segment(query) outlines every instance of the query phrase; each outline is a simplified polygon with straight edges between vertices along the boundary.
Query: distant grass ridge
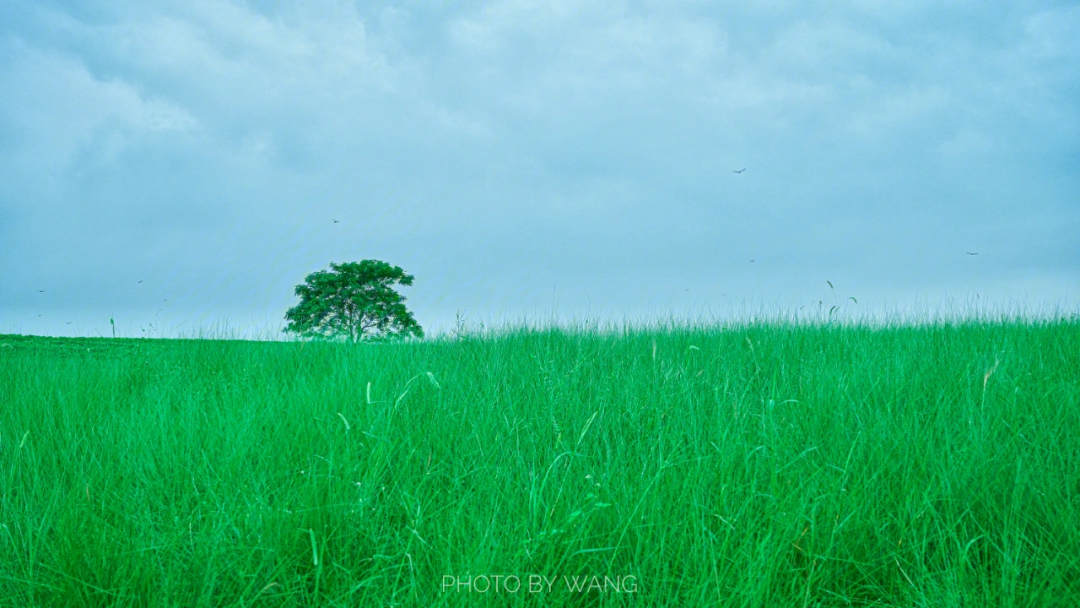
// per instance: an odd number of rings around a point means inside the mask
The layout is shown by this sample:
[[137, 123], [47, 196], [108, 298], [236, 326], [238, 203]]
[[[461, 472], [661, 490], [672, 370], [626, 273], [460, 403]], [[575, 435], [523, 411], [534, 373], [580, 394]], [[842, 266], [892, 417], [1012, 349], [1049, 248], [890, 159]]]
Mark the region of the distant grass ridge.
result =
[[[1080, 606], [1080, 322], [1012, 320], [887, 327], [829, 324], [756, 323], [722, 328], [688, 326], [612, 331], [531, 328], [383, 345], [302, 342], [0, 338], [0, 606], [432, 606], [499, 605], [598, 606]], [[444, 583], [496, 575], [520, 577], [519, 591], [485, 592]], [[631, 580], [634, 588], [573, 591], [561, 577]], [[549, 592], [529, 592], [528, 575], [560, 579]]]

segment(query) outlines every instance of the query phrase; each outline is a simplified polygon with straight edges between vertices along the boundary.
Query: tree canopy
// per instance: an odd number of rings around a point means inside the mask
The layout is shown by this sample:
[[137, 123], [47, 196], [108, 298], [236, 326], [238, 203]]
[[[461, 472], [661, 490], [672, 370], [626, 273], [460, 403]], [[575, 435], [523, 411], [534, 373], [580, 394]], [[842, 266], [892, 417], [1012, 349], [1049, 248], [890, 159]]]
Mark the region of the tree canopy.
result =
[[422, 328], [404, 305], [406, 298], [395, 291], [394, 285], [411, 286], [415, 277], [405, 273], [402, 268], [377, 260], [337, 264], [331, 261], [329, 270], [321, 270], [308, 275], [303, 284], [296, 286], [295, 293], [302, 301], [286, 312], [287, 326], [284, 331], [307, 337], [343, 337], [354, 342], [362, 340], [412, 336], [423, 337]]

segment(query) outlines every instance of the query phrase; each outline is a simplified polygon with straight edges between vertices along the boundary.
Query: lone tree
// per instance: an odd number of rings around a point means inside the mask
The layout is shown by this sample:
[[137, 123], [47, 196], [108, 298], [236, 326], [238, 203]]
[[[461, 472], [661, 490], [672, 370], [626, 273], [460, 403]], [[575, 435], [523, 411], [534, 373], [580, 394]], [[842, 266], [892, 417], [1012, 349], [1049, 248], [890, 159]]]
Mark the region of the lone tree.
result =
[[285, 316], [288, 324], [284, 331], [295, 333], [305, 337], [344, 337], [354, 342], [366, 339], [413, 336], [423, 337], [423, 330], [404, 304], [405, 298], [392, 288], [396, 284], [411, 286], [414, 278], [398, 267], [376, 260], [338, 264], [331, 262], [329, 270], [321, 270], [308, 275], [304, 283], [295, 287], [295, 294], [301, 298], [300, 304], [288, 310]]

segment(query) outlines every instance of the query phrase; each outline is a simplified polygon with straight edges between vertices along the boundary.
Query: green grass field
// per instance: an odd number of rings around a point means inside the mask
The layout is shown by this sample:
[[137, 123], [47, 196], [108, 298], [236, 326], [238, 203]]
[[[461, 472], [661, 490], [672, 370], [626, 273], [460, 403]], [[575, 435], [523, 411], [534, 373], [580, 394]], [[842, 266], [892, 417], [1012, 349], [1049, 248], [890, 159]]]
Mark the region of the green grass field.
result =
[[946, 323], [892, 327], [766, 323], [720, 328], [673, 327], [610, 332], [533, 329], [395, 344], [0, 337], [0, 606], [961, 606], [1080, 606], [1080, 323], [1075, 321]]

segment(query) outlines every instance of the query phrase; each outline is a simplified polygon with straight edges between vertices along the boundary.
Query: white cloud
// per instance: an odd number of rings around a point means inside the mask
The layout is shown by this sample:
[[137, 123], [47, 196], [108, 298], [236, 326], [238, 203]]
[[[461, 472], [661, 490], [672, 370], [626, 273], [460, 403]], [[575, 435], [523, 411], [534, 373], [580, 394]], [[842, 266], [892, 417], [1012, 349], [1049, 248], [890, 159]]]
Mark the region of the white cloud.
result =
[[[418, 274], [411, 298], [422, 316], [475, 305], [502, 311], [550, 303], [552, 282], [622, 309], [682, 302], [665, 291], [681, 282], [704, 302], [722, 293], [797, 296], [824, 271], [869, 293], [909, 292], [927, 284], [969, 286], [1009, 280], [1002, 267], [942, 264], [942, 256], [976, 242], [987, 260], [1019, 259], [1022, 251], [1038, 249], [1042, 275], [1068, 272], [1069, 228], [1080, 229], [1072, 195], [1077, 123], [1076, 9], [987, 8], [971, 3], [747, 3], [514, 0], [442, 5], [414, 1], [385, 6], [334, 0], [257, 7], [243, 2], [103, 2], [50, 9], [17, 0], [20, 10], [0, 11], [3, 56], [0, 110], [1, 237], [0, 262], [8, 281], [46, 276], [103, 305], [132, 295], [112, 280], [139, 264], [194, 295], [212, 285], [213, 305], [224, 310], [285, 309], [295, 280], [328, 261], [382, 257]], [[14, 262], [13, 247], [35, 262]]]
[[496, 64], [511, 77], [517, 76], [550, 85], [565, 83], [593, 90], [622, 85], [633, 87], [658, 84], [681, 76], [696, 75], [705, 67], [723, 58], [726, 52], [726, 39], [722, 30], [711, 23], [664, 15], [646, 15], [630, 9], [625, 2], [580, 3], [524, 2], [498, 2], [450, 22], [447, 27], [451, 39], [464, 51], [481, 54], [489, 69]]
[[218, 119], [243, 122], [245, 116], [258, 120], [277, 118], [280, 112], [294, 111], [294, 120], [304, 121], [311, 110], [333, 112], [342, 101], [369, 91], [390, 92], [397, 86], [395, 70], [370, 40], [363, 20], [348, 12], [319, 19], [306, 14], [291, 20], [272, 18], [226, 3], [198, 3], [182, 14], [154, 14], [143, 20], [101, 27], [93, 34], [120, 65], [138, 68], [141, 77], [162, 87], [178, 97], [188, 99], [202, 111]]
[[0, 108], [5, 122], [21, 132], [17, 147], [9, 148], [8, 155], [21, 157], [20, 162], [35, 163], [58, 170], [66, 169], [75, 155], [89, 152], [111, 160], [124, 147], [162, 132], [183, 132], [198, 129], [198, 121], [185, 109], [167, 100], [144, 95], [133, 84], [117, 79], [99, 80], [76, 58], [30, 48], [18, 43], [8, 43], [10, 54], [2, 78], [11, 85], [0, 96]]
[[1069, 6], [1042, 10], [1030, 16], [1025, 23], [1026, 45], [1028, 50], [1040, 57], [1065, 61], [1073, 61], [1074, 75], [1077, 69], [1075, 61], [1080, 59], [1080, 7]]

